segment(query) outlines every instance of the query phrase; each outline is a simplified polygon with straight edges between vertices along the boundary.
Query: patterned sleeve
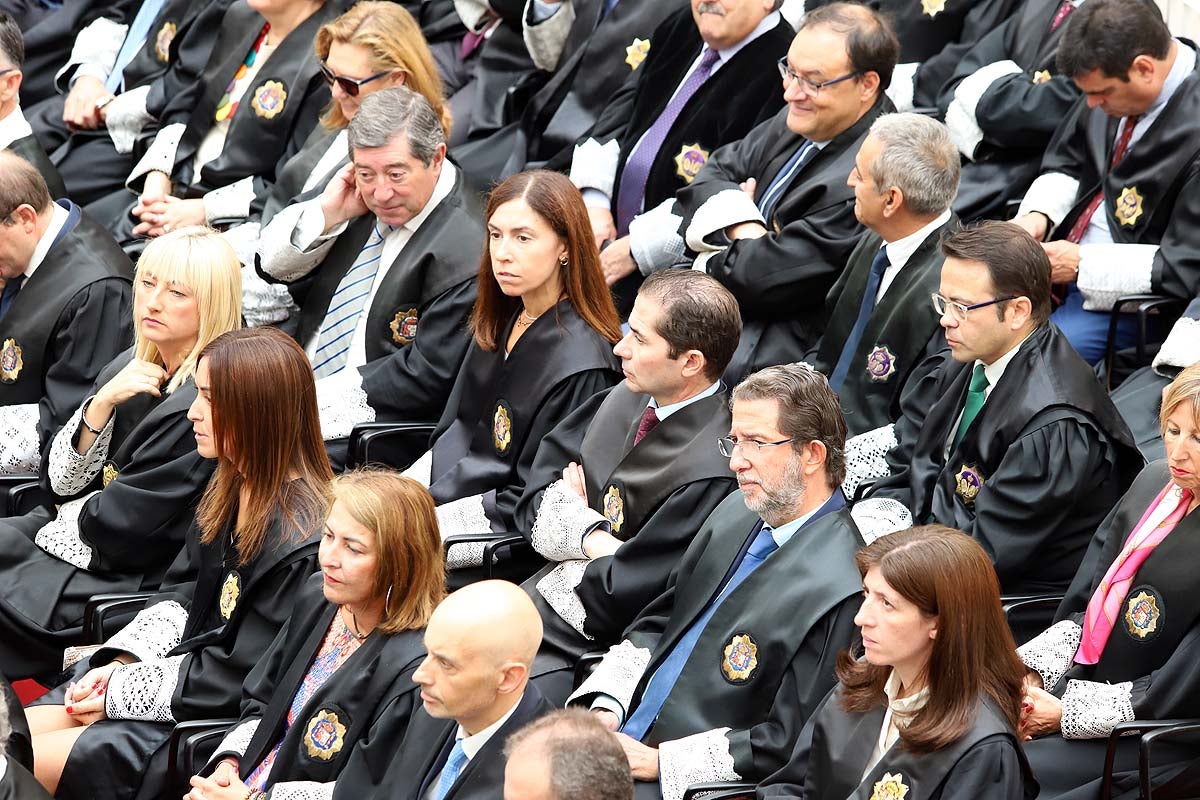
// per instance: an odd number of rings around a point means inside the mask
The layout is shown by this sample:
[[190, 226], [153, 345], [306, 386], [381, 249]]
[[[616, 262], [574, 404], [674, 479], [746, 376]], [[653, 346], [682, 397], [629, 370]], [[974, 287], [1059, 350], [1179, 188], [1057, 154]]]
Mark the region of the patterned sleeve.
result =
[[1079, 624], [1071, 620], [1062, 620], [1018, 648], [1018, 655], [1027, 667], [1037, 672], [1041, 676], [1044, 688], [1049, 692], [1056, 686], [1071, 666], [1080, 643], [1082, 630]]
[[178, 684], [181, 664], [187, 655], [179, 656], [121, 666], [114, 670], [110, 678], [105, 698], [105, 710], [107, 718], [157, 722], [175, 722], [171, 701]]
[[562, 561], [587, 558], [582, 546], [583, 539], [589, 533], [599, 527], [609, 530], [610, 525], [604, 517], [589, 506], [561, 480], [556, 480], [547, 487], [538, 508], [531, 535], [532, 545], [539, 554], [552, 561]]
[[693, 783], [720, 781], [738, 781], [742, 776], [735, 770], [735, 762], [727, 735], [729, 728], [722, 728], [702, 732], [676, 740], [662, 742], [659, 746], [659, 781], [663, 800], [682, 800], [686, 789]]
[[38, 426], [40, 415], [39, 406], [35, 403], [0, 406], [0, 474], [13, 475], [38, 472], [40, 466], [41, 454]]
[[1113, 684], [1072, 679], [1068, 681], [1067, 689], [1062, 698], [1062, 713], [1061, 728], [1064, 739], [1090, 739], [1107, 737], [1118, 723], [1134, 721], [1135, 716], [1132, 704], [1133, 683], [1129, 681]]
[[637, 647], [627, 639], [619, 644], [611, 647], [595, 670], [568, 699], [569, 704], [597, 694], [606, 694], [619, 702], [628, 715], [633, 695], [650, 661], [652, 655], [650, 649]]
[[287, 781], [274, 784], [267, 794], [268, 800], [331, 800], [336, 783], [320, 783], [313, 781]]
[[163, 601], [145, 608], [136, 615], [133, 620], [107, 641], [102, 647], [133, 654], [140, 661], [150, 661], [163, 657], [180, 643], [186, 623], [188, 612], [176, 601]]
[[78, 494], [92, 482], [100, 471], [107, 456], [112, 437], [115, 414], [112, 415], [87, 452], [82, 454], [77, 452], [72, 442], [80, 426], [84, 409], [91, 398], [89, 397], [58, 432], [53, 439], [48, 464], [48, 474], [52, 490], [61, 497], [68, 497]]

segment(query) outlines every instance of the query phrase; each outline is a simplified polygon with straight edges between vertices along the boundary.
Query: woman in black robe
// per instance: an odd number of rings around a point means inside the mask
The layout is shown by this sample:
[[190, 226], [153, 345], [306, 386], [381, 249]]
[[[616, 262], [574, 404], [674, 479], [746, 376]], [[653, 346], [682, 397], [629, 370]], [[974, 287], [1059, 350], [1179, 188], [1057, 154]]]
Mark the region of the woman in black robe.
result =
[[790, 763], [760, 786], [760, 796], [827, 800], [892, 798], [1010, 800], [1034, 797], [1038, 793], [1017, 741], [1023, 671], [1001, 609], [998, 582], [984, 549], [966, 534], [934, 524], [881, 537], [858, 552], [855, 559], [863, 579], [863, 603], [854, 621], [861, 629], [864, 656], [856, 660], [848, 650], [840, 655], [837, 669], [839, 684], [805, 725]]
[[[409, 472], [426, 480], [436, 502], [443, 535], [511, 529], [515, 507], [540, 442], [556, 424], [593, 395], [616, 384], [622, 378], [611, 348], [621, 337], [617, 313], [603, 275], [582, 196], [564, 175], [541, 170], [517, 174], [497, 186], [489, 197], [486, 214], [489, 241], [477, 276], [478, 296], [471, 319], [474, 338], [435, 432], [431, 450]], [[449, 552], [450, 567], [477, 564], [482, 547], [472, 551], [461, 545]]]
[[[1165, 392], [1159, 416], [1166, 458], [1147, 465], [1097, 531], [1051, 627], [1020, 648], [1019, 654], [1029, 669], [1028, 703], [1033, 707], [1024, 733], [1032, 738], [1025, 747], [1043, 790], [1042, 798], [1097, 798], [1110, 732], [1119, 722], [1200, 717], [1200, 596], [1196, 591], [1195, 571], [1200, 549], [1200, 455], [1200, 363], [1182, 370]], [[1136, 776], [1138, 765], [1137, 738], [1119, 741], [1115, 770]]]
[[225, 736], [203, 776], [193, 777], [189, 799], [240, 800], [260, 791], [273, 798], [318, 797], [332, 792], [332, 785], [353, 753], [385, 765], [402, 736], [412, 711], [421, 704], [420, 689], [412, 677], [426, 655], [422, 637], [429, 618], [444, 593], [444, 565], [432, 498], [418, 483], [393, 473], [363, 470], [338, 477], [333, 484], [334, 499], [319, 550], [322, 575], [310, 579], [288, 623], [244, 684], [241, 719]]
[[199, 351], [218, 335], [240, 327], [240, 266], [232, 249], [218, 235], [201, 228], [179, 230], [148, 247], [139, 261], [134, 283], [134, 347], [113, 360], [100, 372], [93, 391], [46, 449], [41, 468], [41, 486], [54, 497], [55, 505], [0, 521], [0, 672], [13, 679], [57, 674], [63, 667], [63, 648], [80, 643], [84, 606], [94, 593], [154, 591], [182, 546], [196, 502], [212, 473], [212, 462], [197, 453], [187, 410], [197, 395], [193, 379]]
[[174, 562], [162, 589], [133, 621], [103, 645], [70, 681], [28, 709], [38, 780], [59, 798], [161, 798], [166, 775], [166, 742], [175, 721], [237, 716], [242, 682], [286, 622], [293, 605], [285, 600], [298, 595], [317, 566], [317, 547], [326, 513], [330, 470], [320, 434], [311, 369], [303, 350], [281, 331], [265, 328], [230, 332], [214, 340], [200, 354], [196, 373], [197, 397], [189, 412], [199, 453], [218, 459], [217, 470], [199, 505], [186, 548]]

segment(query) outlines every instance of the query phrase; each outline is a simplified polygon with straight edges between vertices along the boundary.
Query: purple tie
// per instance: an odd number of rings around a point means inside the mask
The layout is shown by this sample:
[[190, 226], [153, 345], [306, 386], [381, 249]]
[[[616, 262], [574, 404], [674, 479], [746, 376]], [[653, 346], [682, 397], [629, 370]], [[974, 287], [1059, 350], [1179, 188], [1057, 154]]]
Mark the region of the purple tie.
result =
[[668, 133], [686, 104], [710, 75], [719, 58], [718, 51], [706, 47], [698, 65], [687, 78], [654, 123], [645, 134], [628, 157], [621, 175], [617, 198], [617, 223], [618, 235], [623, 236], [628, 233], [629, 222], [641, 211], [649, 171]]
[[1075, 9], [1072, 0], [1063, 0], [1054, 17], [1051, 24], [1051, 33], [1055, 32]]
[[659, 420], [653, 407], [648, 406], [645, 411], [637, 429], [634, 442], [635, 446], [659, 424]]

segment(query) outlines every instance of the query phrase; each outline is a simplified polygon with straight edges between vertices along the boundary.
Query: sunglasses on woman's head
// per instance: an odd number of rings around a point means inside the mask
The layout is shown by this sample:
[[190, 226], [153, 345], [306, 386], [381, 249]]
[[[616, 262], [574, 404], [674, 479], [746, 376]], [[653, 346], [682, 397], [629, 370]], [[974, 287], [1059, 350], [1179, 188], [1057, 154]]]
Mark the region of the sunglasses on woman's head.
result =
[[319, 67], [325, 80], [331, 87], [336, 82], [344, 93], [352, 97], [358, 96], [361, 86], [390, 74], [392, 70], [385, 70], [361, 79], [357, 79], [336, 75], [323, 62]]

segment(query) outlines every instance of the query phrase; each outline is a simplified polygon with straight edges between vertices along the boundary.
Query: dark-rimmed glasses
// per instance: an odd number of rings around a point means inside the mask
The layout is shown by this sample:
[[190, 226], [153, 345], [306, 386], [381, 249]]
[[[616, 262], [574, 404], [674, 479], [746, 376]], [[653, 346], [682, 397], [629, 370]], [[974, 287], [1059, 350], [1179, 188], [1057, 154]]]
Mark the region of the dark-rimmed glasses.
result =
[[861, 73], [857, 70], [840, 77], [821, 82], [814, 82], [795, 73], [789, 65], [786, 57], [782, 57], [777, 62], [779, 73], [786, 86], [795, 81], [800, 81], [807, 93], [814, 96], [818, 94], [823, 88], [858, 77]]
[[934, 291], [931, 295], [931, 298], [935, 312], [942, 317], [949, 309], [951, 317], [960, 322], [965, 321], [969, 312], [973, 310], [986, 307], [1010, 300], [1016, 299], [1017, 296], [1009, 296], [969, 305], [954, 301]]
[[346, 95], [353, 97], [358, 97], [361, 86], [390, 74], [393, 70], [386, 70], [361, 79], [356, 79], [338, 75], [332, 72], [323, 62], [320, 66], [320, 70], [326, 82], [331, 86], [336, 83]]

